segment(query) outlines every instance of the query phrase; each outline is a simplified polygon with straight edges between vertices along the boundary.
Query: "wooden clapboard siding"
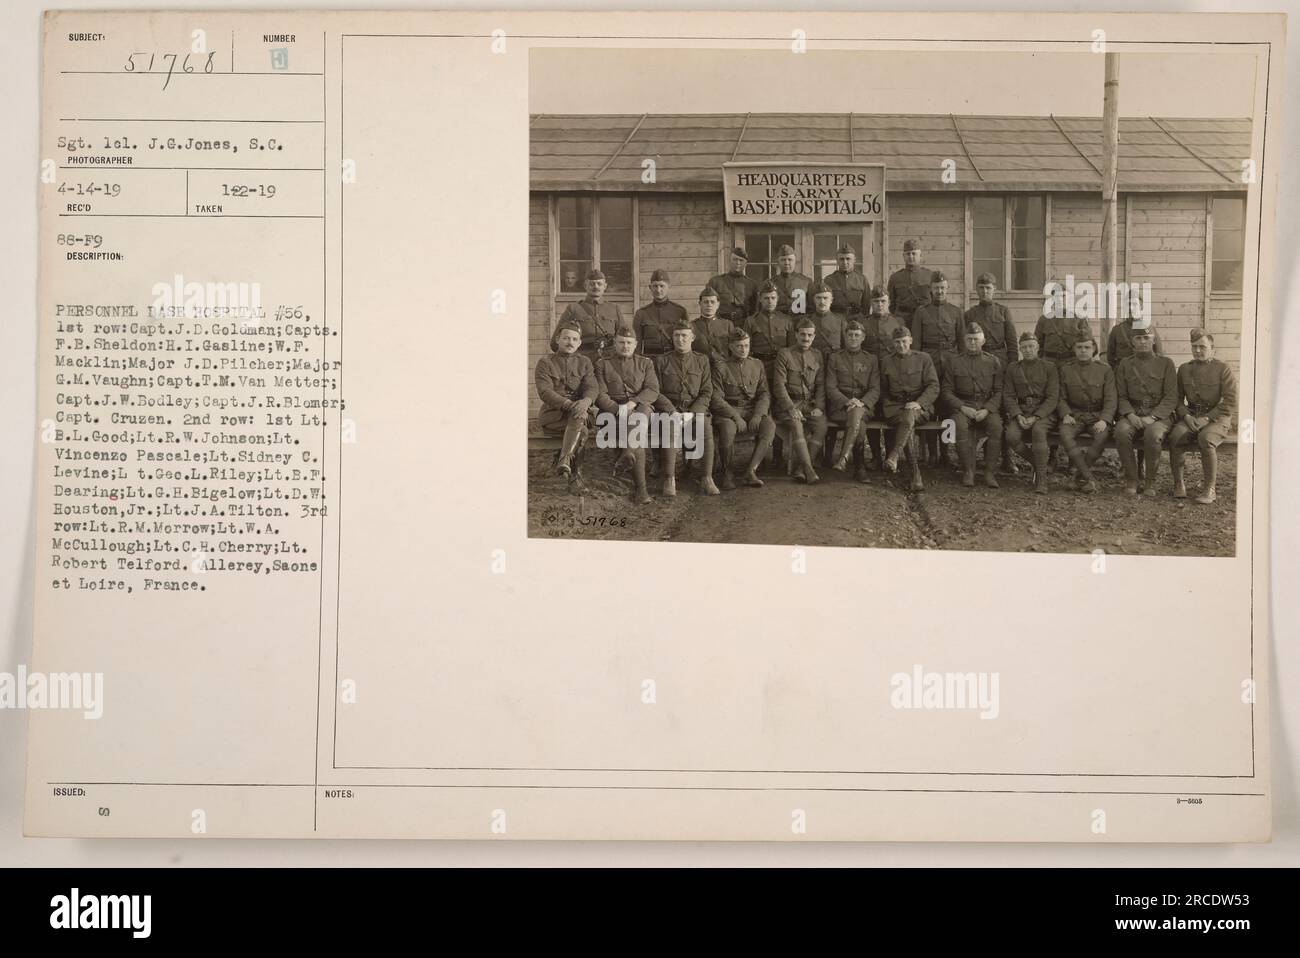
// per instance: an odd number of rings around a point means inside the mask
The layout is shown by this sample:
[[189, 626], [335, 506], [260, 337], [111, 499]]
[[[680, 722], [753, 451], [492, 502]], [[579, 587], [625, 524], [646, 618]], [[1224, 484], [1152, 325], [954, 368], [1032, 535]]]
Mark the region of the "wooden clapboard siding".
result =
[[533, 371], [538, 360], [549, 351], [549, 338], [555, 322], [554, 292], [550, 243], [549, 194], [530, 193], [529, 204], [528, 276], [528, 385], [530, 427], [541, 405], [533, 385]]
[[888, 249], [885, 253], [885, 266], [882, 274], [886, 279], [903, 266], [902, 244], [909, 239], [920, 240], [923, 251], [923, 265], [933, 270], [941, 270], [949, 280], [949, 299], [960, 306], [965, 279], [965, 197], [957, 193], [916, 194], [887, 194], [888, 216]]
[[[1204, 326], [1209, 318], [1205, 314], [1206, 199], [1204, 194], [1169, 193], [1165, 194], [1134, 194], [1131, 215], [1133, 232], [1128, 238], [1130, 281], [1150, 284], [1152, 319], [1159, 331], [1165, 352], [1179, 364], [1191, 359], [1189, 331]], [[1214, 334], [1222, 358], [1236, 360], [1239, 344], [1240, 310], [1239, 303], [1232, 326]]]
[[1211, 296], [1209, 314], [1206, 323], [1206, 328], [1215, 338], [1215, 349], [1216, 357], [1232, 365], [1240, 376], [1242, 315], [1243, 304], [1241, 298], [1215, 294]]
[[[672, 193], [642, 195], [639, 205], [639, 275], [636, 279], [639, 289], [645, 290], [655, 268], [668, 269], [671, 279], [670, 298], [684, 306], [694, 318], [700, 289], [719, 271], [719, 253], [723, 235], [724, 211], [721, 193]], [[641, 299], [648, 301], [648, 294]]]

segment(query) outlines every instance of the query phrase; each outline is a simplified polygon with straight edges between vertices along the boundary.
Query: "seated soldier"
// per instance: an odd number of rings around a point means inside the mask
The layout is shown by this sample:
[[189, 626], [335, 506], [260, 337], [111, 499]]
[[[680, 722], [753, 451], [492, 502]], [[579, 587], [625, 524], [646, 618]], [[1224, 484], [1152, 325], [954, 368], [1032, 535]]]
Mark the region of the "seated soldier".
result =
[[[1020, 359], [1008, 367], [1004, 376], [1003, 399], [1006, 420], [1004, 434], [1005, 444], [1033, 464], [1034, 491], [1040, 494], [1047, 493], [1047, 468], [1049, 459], [1048, 432], [1054, 426], [1059, 398], [1059, 380], [1056, 364], [1039, 357], [1039, 342], [1033, 333], [1025, 332], [1019, 336]], [[1031, 437], [1028, 450], [1024, 440], [1025, 432]]]
[[1172, 358], [1154, 354], [1154, 334], [1149, 325], [1131, 330], [1132, 354], [1121, 360], [1115, 372], [1118, 417], [1113, 431], [1126, 478], [1126, 493], [1136, 495], [1139, 491], [1139, 470], [1133, 441], [1142, 436], [1145, 471], [1145, 492], [1150, 498], [1156, 495], [1156, 482], [1163, 440], [1170, 427], [1177, 402], [1177, 372]]
[[879, 365], [876, 358], [862, 348], [865, 332], [861, 322], [855, 319], [848, 321], [844, 334], [845, 348], [832, 353], [827, 364], [826, 375], [826, 390], [829, 420], [843, 431], [844, 437], [840, 455], [832, 468], [844, 472], [851, 456], [855, 465], [854, 478], [863, 483], [869, 483], [865, 462], [866, 431], [861, 424], [873, 415], [880, 396]]
[[[709, 358], [693, 350], [694, 333], [691, 322], [684, 317], [677, 321], [672, 332], [672, 351], [657, 358], [655, 365], [660, 393], [653, 406], [660, 413], [677, 414], [693, 421], [689, 427], [695, 437], [703, 443], [701, 490], [707, 495], [718, 495], [719, 491], [712, 478], [714, 454], [713, 437], [709, 417], [712, 394], [712, 373]], [[676, 496], [676, 465], [677, 451], [682, 445], [683, 426], [674, 421], [670, 441], [664, 450], [664, 469], [663, 496]]]
[[911, 352], [912, 337], [907, 327], [901, 324], [893, 331], [893, 350], [879, 361], [882, 401], [884, 417], [893, 428], [893, 440], [884, 464], [886, 470], [895, 474], [900, 454], [905, 455], [910, 465], [911, 477], [910, 491], [922, 491], [923, 487], [919, 466], [919, 447], [914, 428], [933, 417], [935, 404], [940, 395], [940, 382], [932, 360], [927, 354]]
[[[1075, 341], [1074, 347], [1075, 359], [1059, 369], [1060, 398], [1058, 403], [1059, 431], [1061, 442], [1077, 471], [1080, 490], [1091, 493], [1098, 489], [1090, 468], [1104, 452], [1109, 431], [1116, 415], [1117, 401], [1114, 373], [1109, 366], [1095, 359], [1096, 342], [1091, 337]], [[1086, 432], [1092, 443], [1087, 449], [1080, 448], [1075, 439]]]
[[562, 322], [556, 331], [556, 351], [538, 360], [535, 372], [535, 385], [543, 406], [538, 415], [539, 425], [546, 434], [563, 436], [556, 462], [557, 473], [571, 481], [580, 477], [579, 464], [589, 430], [594, 424], [595, 410], [593, 406], [600, 390], [590, 359], [580, 354], [582, 328], [578, 322]]
[[[577, 322], [582, 332], [582, 344], [578, 352], [594, 361], [607, 353], [607, 348], [615, 333], [626, 325], [618, 304], [603, 301], [608, 284], [604, 273], [598, 269], [591, 269], [584, 283], [587, 295], [583, 300], [569, 303], [561, 318], [561, 323]], [[551, 348], [556, 346], [556, 335], [552, 335]]]
[[812, 347], [817, 328], [810, 316], [805, 315], [796, 323], [796, 346], [780, 349], [774, 366], [772, 390], [775, 398], [777, 424], [788, 430], [790, 442], [798, 462], [792, 475], [809, 484], [815, 484], [821, 479], [812, 466], [824, 444], [827, 428], [825, 409], [825, 380], [823, 355]]
[[713, 368], [712, 410], [722, 477], [721, 488], [726, 491], [736, 488], [731, 466], [736, 435], [751, 436], [754, 440], [754, 448], [742, 481], [748, 486], [761, 487], [763, 483], [756, 473], [775, 437], [775, 423], [770, 414], [770, 394], [763, 365], [759, 360], [749, 357], [751, 337], [744, 329], [735, 329], [731, 335], [728, 359]]
[[999, 488], [995, 473], [1000, 458], [1002, 442], [1003, 363], [997, 357], [984, 351], [984, 329], [979, 323], [973, 321], [966, 323], [962, 351], [950, 357], [943, 370], [941, 393], [945, 407], [954, 418], [958, 452], [963, 468], [963, 486], [975, 486], [976, 446], [981, 434], [987, 437], [984, 480], [989, 488]]
[[1193, 358], [1178, 369], [1179, 404], [1176, 412], [1177, 418], [1169, 434], [1170, 458], [1175, 498], [1185, 498], [1187, 494], [1183, 478], [1184, 446], [1194, 441], [1200, 450], [1203, 474], [1201, 493], [1195, 502], [1206, 505], [1216, 501], [1217, 447], [1231, 434], [1233, 417], [1237, 410], [1238, 388], [1235, 376], [1229, 366], [1213, 357], [1214, 340], [1212, 335], [1198, 328], [1190, 333]]
[[614, 337], [613, 356], [596, 360], [595, 371], [600, 390], [596, 403], [601, 411], [624, 420], [626, 428], [619, 428], [619, 446], [624, 450], [615, 463], [615, 475], [630, 464], [634, 482], [633, 500], [640, 505], [651, 501], [646, 486], [646, 448], [648, 444], [649, 418], [653, 405], [659, 394], [658, 382], [651, 359], [635, 354], [637, 341], [630, 327], [620, 330]]

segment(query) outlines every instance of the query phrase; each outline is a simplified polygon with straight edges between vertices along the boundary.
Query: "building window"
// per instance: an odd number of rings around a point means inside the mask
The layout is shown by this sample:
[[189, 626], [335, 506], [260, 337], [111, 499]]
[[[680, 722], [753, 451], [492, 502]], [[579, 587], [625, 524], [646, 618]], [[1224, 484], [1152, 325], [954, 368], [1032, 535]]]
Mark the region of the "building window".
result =
[[555, 198], [555, 218], [558, 234], [559, 260], [556, 281], [557, 292], [567, 294], [583, 294], [585, 274], [592, 268], [600, 268], [606, 275], [608, 292], [630, 294], [632, 290], [634, 233], [633, 196], [600, 194], [596, 195], [560, 195]]
[[[795, 235], [794, 231], [778, 232], [761, 232], [745, 228], [739, 238], [748, 256], [747, 275], [756, 282], [760, 283], [778, 273], [780, 268], [778, 260], [779, 252], [782, 245], [795, 246]], [[796, 271], [799, 263], [796, 259]]]
[[1046, 270], [1046, 200], [1042, 194], [1018, 194], [1007, 196], [973, 196], [970, 202], [973, 247], [972, 262], [974, 277], [988, 271], [998, 278], [999, 287], [1008, 290], [1042, 292]]
[[1240, 293], [1242, 288], [1244, 244], [1245, 199], [1237, 197], [1214, 197], [1212, 212], [1213, 219], [1211, 292]]

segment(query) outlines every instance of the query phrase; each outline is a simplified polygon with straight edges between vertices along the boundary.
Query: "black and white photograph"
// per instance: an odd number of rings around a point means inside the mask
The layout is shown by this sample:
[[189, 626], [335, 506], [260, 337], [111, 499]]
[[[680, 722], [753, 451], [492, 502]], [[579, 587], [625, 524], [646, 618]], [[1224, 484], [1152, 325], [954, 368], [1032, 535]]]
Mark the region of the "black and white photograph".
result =
[[797, 36], [790, 50], [534, 50], [530, 78], [528, 522], [530, 536], [886, 548], [1230, 557], [1236, 553], [1239, 461], [1252, 453], [1253, 423], [1239, 411], [1255, 358], [1243, 350], [1243, 284], [1256, 280], [1247, 267], [1254, 58], [1228, 53], [1003, 52], [977, 44], [946, 51], [800, 50]]

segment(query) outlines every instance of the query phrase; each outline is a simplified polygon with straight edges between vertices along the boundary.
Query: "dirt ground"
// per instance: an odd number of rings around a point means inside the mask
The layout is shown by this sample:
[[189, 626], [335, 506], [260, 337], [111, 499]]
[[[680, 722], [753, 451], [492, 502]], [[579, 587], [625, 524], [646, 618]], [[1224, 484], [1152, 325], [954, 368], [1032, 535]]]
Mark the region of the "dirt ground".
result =
[[[1157, 499], [1125, 495], [1117, 453], [1109, 450], [1095, 470], [1100, 490], [1092, 495], [1076, 492], [1068, 473], [1054, 472], [1048, 495], [1033, 494], [1029, 466], [1019, 459], [1020, 476], [999, 475], [1000, 489], [962, 487], [958, 471], [948, 468], [923, 469], [925, 492], [907, 493], [904, 466], [897, 477], [873, 470], [869, 486], [824, 467], [821, 483], [810, 487], [786, 478], [780, 464], [759, 473], [767, 485], [758, 489], [741, 487], [718, 496], [701, 496], [694, 478], [679, 477], [676, 498], [659, 496], [661, 479], [649, 480], [653, 503], [640, 507], [630, 501], [631, 479], [612, 477], [613, 451], [591, 450], [584, 463], [585, 488], [579, 492], [552, 473], [553, 451], [529, 451], [529, 536], [564, 538], [1061, 553], [1085, 553], [1100, 548], [1111, 554], [1231, 556], [1235, 550], [1236, 448], [1224, 446], [1219, 453], [1218, 501], [1207, 506], [1173, 498], [1167, 456], [1162, 457]], [[1199, 454], [1186, 455], [1185, 481], [1191, 498], [1197, 495], [1201, 478]]]

